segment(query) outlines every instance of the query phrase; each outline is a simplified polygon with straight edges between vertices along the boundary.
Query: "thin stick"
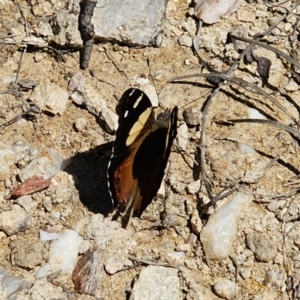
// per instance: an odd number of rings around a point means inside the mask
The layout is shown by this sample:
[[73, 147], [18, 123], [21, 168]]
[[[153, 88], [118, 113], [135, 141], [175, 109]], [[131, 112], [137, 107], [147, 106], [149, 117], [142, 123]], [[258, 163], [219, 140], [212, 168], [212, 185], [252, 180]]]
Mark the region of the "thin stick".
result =
[[126, 78], [130, 84], [131, 88], [133, 86], [128, 76], [127, 75], [127, 74], [121, 66], [115, 59], [108, 49], [104, 44], [103, 47], [107, 56], [112, 62], [118, 71], [124, 73], [124, 74]]
[[286, 114], [297, 124], [297, 120], [286, 110], [284, 106], [279, 103], [276, 99], [271, 96], [262, 89], [256, 86], [251, 83], [237, 77], [235, 77], [229, 74], [221, 73], [201, 73], [199, 74], [193, 74], [184, 76], [180, 76], [173, 79], [172, 80], [171, 82], [177, 81], [182, 79], [186, 79], [196, 77], [217, 77], [222, 78], [237, 84], [242, 87], [248, 87], [252, 89], [257, 92], [257, 93], [262, 95], [269, 99], [271, 102], [279, 108]]
[[206, 146], [205, 141], [206, 143], [205, 137], [206, 139], [205, 129], [205, 125], [207, 113], [210, 106], [212, 102], [214, 96], [219, 92], [220, 88], [220, 86], [219, 85], [212, 93], [209, 97], [203, 111], [201, 120], [200, 147], [201, 151], [200, 156], [200, 160], [201, 168], [204, 184], [208, 194], [210, 200], [216, 209], [216, 205], [212, 191], [210, 182], [207, 175], [206, 168], [205, 159], [206, 155]]
[[21, 15], [23, 18], [25, 22], [25, 27], [26, 35], [28, 38], [29, 34], [29, 28], [25, 14], [23, 9], [20, 4], [18, 0], [16, 0], [16, 4], [18, 5]]

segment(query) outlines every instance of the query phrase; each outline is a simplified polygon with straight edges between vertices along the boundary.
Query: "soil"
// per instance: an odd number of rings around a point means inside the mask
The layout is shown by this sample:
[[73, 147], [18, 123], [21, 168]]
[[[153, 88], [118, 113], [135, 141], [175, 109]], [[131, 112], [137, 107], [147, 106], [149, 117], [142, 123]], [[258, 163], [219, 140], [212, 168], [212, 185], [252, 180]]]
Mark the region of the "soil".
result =
[[[216, 294], [213, 287], [218, 280], [225, 278], [237, 283], [239, 289], [235, 299], [297, 299], [297, 277], [300, 271], [299, 240], [298, 230], [300, 207], [298, 180], [300, 165], [298, 138], [282, 128], [268, 124], [245, 122], [234, 123], [228, 120], [256, 118], [259, 111], [267, 119], [298, 129], [298, 125], [293, 121], [299, 119], [299, 71], [284, 59], [271, 51], [254, 46], [256, 56], [270, 58], [271, 64], [268, 83], [264, 84], [257, 72], [255, 63], [248, 64], [241, 60], [233, 75], [257, 86], [277, 100], [284, 109], [280, 108], [258, 92], [238, 85], [229, 80], [223, 83], [220, 90], [213, 99], [206, 116], [205, 127], [205, 165], [213, 196], [226, 189], [230, 191], [229, 196], [218, 201], [215, 209], [211, 206], [204, 212], [202, 206], [211, 202], [200, 174], [200, 192], [188, 193], [187, 186], [193, 182], [193, 169], [196, 147], [199, 143], [201, 125], [188, 125], [186, 150], [179, 149], [177, 141], [172, 149], [166, 173], [165, 191], [158, 195], [140, 219], [134, 217], [128, 227], [128, 249], [117, 241], [108, 243], [103, 251], [103, 259], [115, 254], [125, 259], [127, 254], [159, 264], [170, 263], [164, 254], [169, 250], [162, 247], [167, 243], [173, 249], [180, 251], [183, 245], [189, 245], [180, 277], [182, 299], [199, 299], [199, 288], [205, 299], [221, 299]], [[79, 72], [113, 112], [122, 93], [132, 85], [137, 86], [136, 79], [141, 77], [151, 79], [152, 73], [160, 102], [157, 112], [179, 105], [179, 127], [186, 122], [182, 112], [195, 107], [200, 117], [213, 88], [204, 78], [189, 78], [189, 82], [167, 83], [174, 77], [201, 73], [203, 68], [193, 48], [178, 44], [181, 33], [189, 34], [184, 28], [191, 5], [184, 0], [169, 1], [165, 23], [162, 46], [157, 48], [137, 48], [122, 45], [95, 43], [88, 69], [84, 71], [79, 68], [79, 55], [77, 51], [65, 53], [63, 62], [52, 50], [28, 47], [25, 53], [19, 43], [11, 45], [1, 43], [0, 60], [0, 126], [24, 111], [33, 89], [18, 94], [6, 93], [11, 79], [17, 76], [20, 67], [19, 79], [38, 80], [40, 84], [50, 81], [66, 91], [71, 77]], [[20, 239], [29, 240], [38, 236], [39, 230], [76, 229], [88, 242], [91, 249], [96, 244], [86, 236], [86, 227], [93, 215], [101, 213], [110, 222], [112, 215], [111, 204], [107, 190], [106, 171], [114, 135], [107, 132], [104, 122], [86, 109], [69, 101], [62, 115], [55, 115], [42, 111], [33, 119], [21, 118], [0, 131], [0, 141], [10, 146], [21, 140], [43, 153], [49, 148], [71, 160], [61, 176], [55, 177], [60, 190], [60, 201], [53, 202], [50, 212], [45, 208], [44, 199], [57, 194], [57, 185], [31, 196], [37, 203], [36, 211], [30, 214], [32, 225], [28, 230], [13, 235], [1, 237], [1, 268], [12, 275], [35, 282], [34, 275], [38, 268], [27, 269], [13, 264], [11, 260], [12, 242]], [[225, 72], [239, 56], [228, 39], [228, 33], [237, 25], [244, 27], [251, 39], [256, 34], [263, 32], [287, 11], [281, 7], [290, 7], [293, 1], [288, 1], [276, 8], [277, 2], [267, 3], [260, 1], [242, 2], [238, 11], [212, 25], [204, 25], [198, 54], [212, 69]], [[231, 255], [226, 260], [206, 260], [198, 233], [192, 231], [190, 219], [192, 210], [197, 209], [205, 226], [211, 214], [227, 203], [236, 192], [245, 190], [252, 193], [254, 200], [241, 217]], [[251, 276], [243, 278], [234, 259], [248, 248], [246, 244], [246, 235], [254, 230], [263, 233], [278, 245], [278, 252], [275, 258], [267, 262], [259, 262], [252, 256], [243, 267], [251, 268]], [[96, 295], [99, 299], [127, 299], [132, 283], [146, 264], [138, 264], [134, 267], [126, 268], [116, 274], [105, 276]], [[299, 60], [299, 26], [296, 16], [290, 15], [263, 39], [274, 47]], [[25, 35], [24, 19], [16, 2], [3, 1], [1, 5], [0, 32], [1, 37], [20, 32]], [[19, 181], [18, 174], [21, 168], [13, 166], [10, 178], [0, 182], [1, 202], [2, 209], [11, 206], [15, 200], [7, 199], [9, 192]], [[50, 283], [54, 288], [61, 287], [72, 299], [95, 299], [75, 292], [71, 278], [60, 276]], [[21, 2], [32, 31], [38, 17], [31, 12], [40, 4], [34, 1]], [[271, 270], [279, 271], [281, 277], [280, 284], [268, 283], [266, 274]], [[63, 0], [57, 6], [50, 1], [46, 16], [52, 16], [67, 3]], [[248, 10], [256, 16], [254, 22], [241, 16], [240, 10]], [[82, 130], [77, 130], [75, 124], [82, 117], [88, 122]], [[57, 219], [53, 218], [53, 211], [59, 211], [63, 217]], [[240, 151], [244, 143], [254, 151]], [[156, 226], [169, 217], [168, 226]], [[147, 58], [150, 62], [150, 71], [147, 65]], [[270, 202], [277, 208], [271, 209]], [[91, 76], [91, 69], [96, 76]], [[48, 259], [45, 253], [44, 262]]]

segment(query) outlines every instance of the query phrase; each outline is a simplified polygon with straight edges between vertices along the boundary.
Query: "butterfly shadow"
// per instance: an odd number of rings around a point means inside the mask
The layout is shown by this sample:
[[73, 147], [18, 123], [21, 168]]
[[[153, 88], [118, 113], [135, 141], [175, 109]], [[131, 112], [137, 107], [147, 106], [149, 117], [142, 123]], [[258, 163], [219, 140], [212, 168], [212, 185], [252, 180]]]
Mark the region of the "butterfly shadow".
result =
[[104, 144], [100, 145], [86, 152], [79, 153], [68, 159], [67, 165], [64, 170], [64, 171], [73, 176], [75, 186], [79, 193], [80, 201], [91, 211], [95, 213], [100, 213], [106, 216], [114, 209], [108, 192], [107, 183], [107, 168], [111, 153], [112, 142]]

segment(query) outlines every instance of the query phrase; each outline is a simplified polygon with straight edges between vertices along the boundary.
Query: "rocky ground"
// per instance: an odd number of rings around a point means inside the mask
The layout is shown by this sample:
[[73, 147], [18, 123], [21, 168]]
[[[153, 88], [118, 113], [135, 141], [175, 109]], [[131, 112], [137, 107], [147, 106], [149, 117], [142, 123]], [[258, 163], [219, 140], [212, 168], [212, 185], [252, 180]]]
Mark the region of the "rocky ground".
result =
[[[0, 2], [0, 242], [0, 294], [3, 299], [274, 299], [299, 299], [300, 261], [300, 236], [298, 232], [300, 208], [299, 189], [299, 88], [299, 3], [295, 1], [241, 1], [237, 11], [222, 18], [217, 23], [202, 25], [198, 54], [192, 46], [198, 23], [194, 15], [194, 3], [186, 0], [170, 0], [167, 4], [161, 33], [146, 46], [148, 31], [142, 22], [131, 34], [126, 27], [121, 38], [98, 31], [88, 70], [80, 70], [78, 46], [81, 42], [77, 24], [79, 5], [77, 1], [4, 1]], [[151, 99], [156, 99], [155, 84], [160, 102], [157, 111], [179, 105], [178, 137], [171, 153], [163, 186], [140, 220], [134, 217], [125, 230], [112, 218], [112, 207], [107, 190], [106, 171], [117, 122], [115, 107], [122, 93], [132, 85], [144, 89]], [[235, 62], [237, 67], [209, 99], [215, 87], [203, 77], [188, 78], [176, 83], [167, 83], [174, 77], [220, 71], [226, 72]], [[261, 41], [273, 47], [253, 46], [252, 62], [238, 58], [247, 44], [230, 40], [229, 33], [251, 39], [261, 34]], [[200, 179], [195, 180], [195, 153], [200, 144], [203, 153]], [[118, 20], [118, 14], [126, 17], [133, 8], [121, 7], [106, 17]], [[268, 58], [271, 63], [268, 78], [262, 76], [261, 58]], [[31, 186], [40, 191], [25, 196]], [[209, 203], [213, 196], [217, 202], [215, 208]], [[150, 72], [146, 60], [150, 61]], [[23, 182], [22, 188], [15, 188]]]

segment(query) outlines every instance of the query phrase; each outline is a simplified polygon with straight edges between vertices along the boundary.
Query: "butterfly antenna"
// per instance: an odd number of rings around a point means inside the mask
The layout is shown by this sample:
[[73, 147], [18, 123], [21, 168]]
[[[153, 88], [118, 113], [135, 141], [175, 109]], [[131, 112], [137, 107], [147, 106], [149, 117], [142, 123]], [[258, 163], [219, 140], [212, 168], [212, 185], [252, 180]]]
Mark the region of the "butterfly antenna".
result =
[[113, 55], [109, 50], [108, 47], [104, 46], [103, 47], [107, 56], [112, 62], [115, 67], [118, 71], [123, 73], [128, 81], [131, 87], [133, 87], [133, 85], [124, 69], [117, 61]]
[[158, 93], [154, 78], [152, 72], [150, 64], [150, 61], [148, 57], [147, 60], [147, 65], [148, 67], [151, 80], [156, 92], [157, 97], [158, 97]]

